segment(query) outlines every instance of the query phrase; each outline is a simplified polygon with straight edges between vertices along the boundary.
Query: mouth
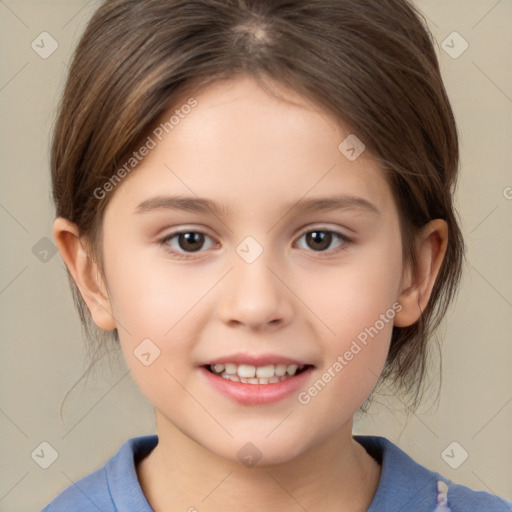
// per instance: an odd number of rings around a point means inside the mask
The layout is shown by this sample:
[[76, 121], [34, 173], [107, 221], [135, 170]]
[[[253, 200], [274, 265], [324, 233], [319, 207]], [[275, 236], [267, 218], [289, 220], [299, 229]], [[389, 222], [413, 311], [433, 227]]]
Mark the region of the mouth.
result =
[[207, 386], [226, 397], [245, 406], [274, 404], [292, 397], [311, 381], [315, 377], [316, 366], [307, 362], [307, 356], [301, 359], [293, 358], [283, 354], [271, 353], [261, 353], [257, 354], [244, 352], [228, 354], [204, 361], [198, 366], [199, 374]]
[[222, 363], [208, 364], [203, 366], [205, 369], [214, 375], [233, 382], [237, 382], [245, 384], [262, 385], [276, 384], [294, 378], [314, 366], [307, 364], [296, 365], [298, 364], [270, 364], [262, 366], [257, 366], [246, 364]]

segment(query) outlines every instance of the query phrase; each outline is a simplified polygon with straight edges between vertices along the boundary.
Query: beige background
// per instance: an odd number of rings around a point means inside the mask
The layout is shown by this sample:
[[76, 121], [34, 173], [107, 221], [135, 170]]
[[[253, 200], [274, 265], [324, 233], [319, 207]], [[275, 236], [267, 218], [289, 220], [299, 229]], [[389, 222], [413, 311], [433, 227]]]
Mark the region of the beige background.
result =
[[[78, 385], [65, 403], [63, 423], [58, 415], [63, 396], [83, 372], [85, 355], [78, 318], [73, 306], [61, 257], [48, 252], [46, 262], [41, 261], [46, 237], [50, 238], [53, 209], [50, 200], [48, 154], [50, 129], [73, 46], [98, 2], [0, 0], [0, 58], [1, 156], [0, 216], [2, 251], [0, 281], [1, 377], [0, 400], [0, 511], [17, 512], [39, 510], [70, 484], [102, 466], [128, 438], [155, 432], [152, 409], [133, 382], [124, 364], [106, 364], [91, 376], [88, 386]], [[457, 201], [468, 246], [468, 266], [458, 299], [439, 334], [442, 349], [443, 377], [439, 407], [430, 400], [415, 414], [405, 417], [398, 403], [383, 398], [368, 417], [357, 420], [354, 432], [387, 436], [420, 463], [458, 483], [494, 492], [512, 501], [512, 271], [512, 170], [512, 67], [512, 0], [469, 1], [423, 0], [419, 3], [438, 42], [443, 75], [457, 117], [461, 138], [462, 164]], [[31, 42], [46, 30], [60, 45], [52, 55], [43, 60], [31, 47]], [[455, 60], [446, 53], [440, 44], [455, 30], [470, 44], [467, 50]], [[446, 463], [440, 453], [455, 440], [470, 456], [455, 470]], [[57, 451], [59, 457], [47, 470], [40, 467], [30, 455], [45, 441]], [[460, 457], [461, 449], [456, 446], [453, 459]], [[454, 40], [454, 50], [461, 48], [460, 41]]]

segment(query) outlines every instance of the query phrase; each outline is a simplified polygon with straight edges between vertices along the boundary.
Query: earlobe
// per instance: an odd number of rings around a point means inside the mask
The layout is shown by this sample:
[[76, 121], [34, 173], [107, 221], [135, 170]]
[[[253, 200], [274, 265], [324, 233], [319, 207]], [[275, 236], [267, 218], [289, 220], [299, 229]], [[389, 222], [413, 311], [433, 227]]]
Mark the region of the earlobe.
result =
[[56, 217], [53, 226], [53, 233], [58, 249], [86, 304], [96, 325], [100, 328], [107, 331], [115, 329], [116, 325], [112, 313], [111, 304], [97, 265], [85, 249], [77, 225], [61, 217]]
[[410, 270], [404, 282], [404, 287], [397, 300], [403, 307], [395, 316], [394, 325], [398, 327], [408, 327], [417, 321], [428, 304], [431, 294], [445, 255], [448, 241], [448, 227], [446, 221], [439, 219], [435, 219], [422, 228], [416, 239], [416, 251], [417, 261], [414, 269]]

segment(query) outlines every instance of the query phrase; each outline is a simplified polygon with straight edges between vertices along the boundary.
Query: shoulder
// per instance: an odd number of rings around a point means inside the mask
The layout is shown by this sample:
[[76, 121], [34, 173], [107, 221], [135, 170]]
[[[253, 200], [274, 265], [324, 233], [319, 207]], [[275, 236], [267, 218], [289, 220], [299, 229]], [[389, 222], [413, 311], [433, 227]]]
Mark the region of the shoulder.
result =
[[103, 512], [116, 512], [109, 492], [105, 471], [105, 467], [102, 468], [84, 477], [71, 485], [64, 490], [49, 504], [40, 512], [62, 512], [67, 511], [82, 512], [99, 509]]
[[454, 483], [451, 483], [448, 490], [448, 504], [453, 512], [474, 512], [486, 511], [491, 512], [512, 512], [512, 502], [507, 501], [500, 497], [484, 491], [477, 491], [465, 486]]
[[139, 458], [144, 456], [156, 446], [158, 439], [156, 435], [134, 437], [126, 441], [115, 455], [101, 468], [80, 479], [62, 491], [54, 500], [41, 510], [41, 512], [89, 512], [93, 510], [100, 510], [104, 512], [116, 512], [125, 502], [139, 505], [140, 512], [146, 512], [148, 505], [137, 478], [135, 463]]
[[355, 435], [354, 439], [360, 443], [372, 457], [376, 459], [381, 465], [381, 478], [375, 495], [371, 505], [367, 512], [384, 512], [396, 510], [413, 510], [419, 512], [512, 512], [512, 503], [485, 491], [476, 491], [468, 487], [454, 483], [439, 473], [430, 470], [419, 464], [392, 442], [382, 436], [365, 436]]

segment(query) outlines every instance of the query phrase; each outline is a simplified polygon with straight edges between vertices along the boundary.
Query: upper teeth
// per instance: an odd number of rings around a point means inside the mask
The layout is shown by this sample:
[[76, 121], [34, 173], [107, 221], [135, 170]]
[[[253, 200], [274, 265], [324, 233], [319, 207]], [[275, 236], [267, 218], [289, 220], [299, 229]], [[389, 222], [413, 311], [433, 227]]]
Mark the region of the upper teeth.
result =
[[295, 375], [297, 369], [303, 369], [304, 365], [299, 366], [295, 364], [287, 365], [283, 364], [259, 366], [257, 367], [252, 365], [244, 364], [239, 365], [230, 363], [220, 364], [211, 365], [211, 368], [215, 373], [220, 374], [225, 371], [229, 375], [237, 375], [243, 378], [271, 378], [275, 376], [281, 377], [287, 373], [291, 376]]

